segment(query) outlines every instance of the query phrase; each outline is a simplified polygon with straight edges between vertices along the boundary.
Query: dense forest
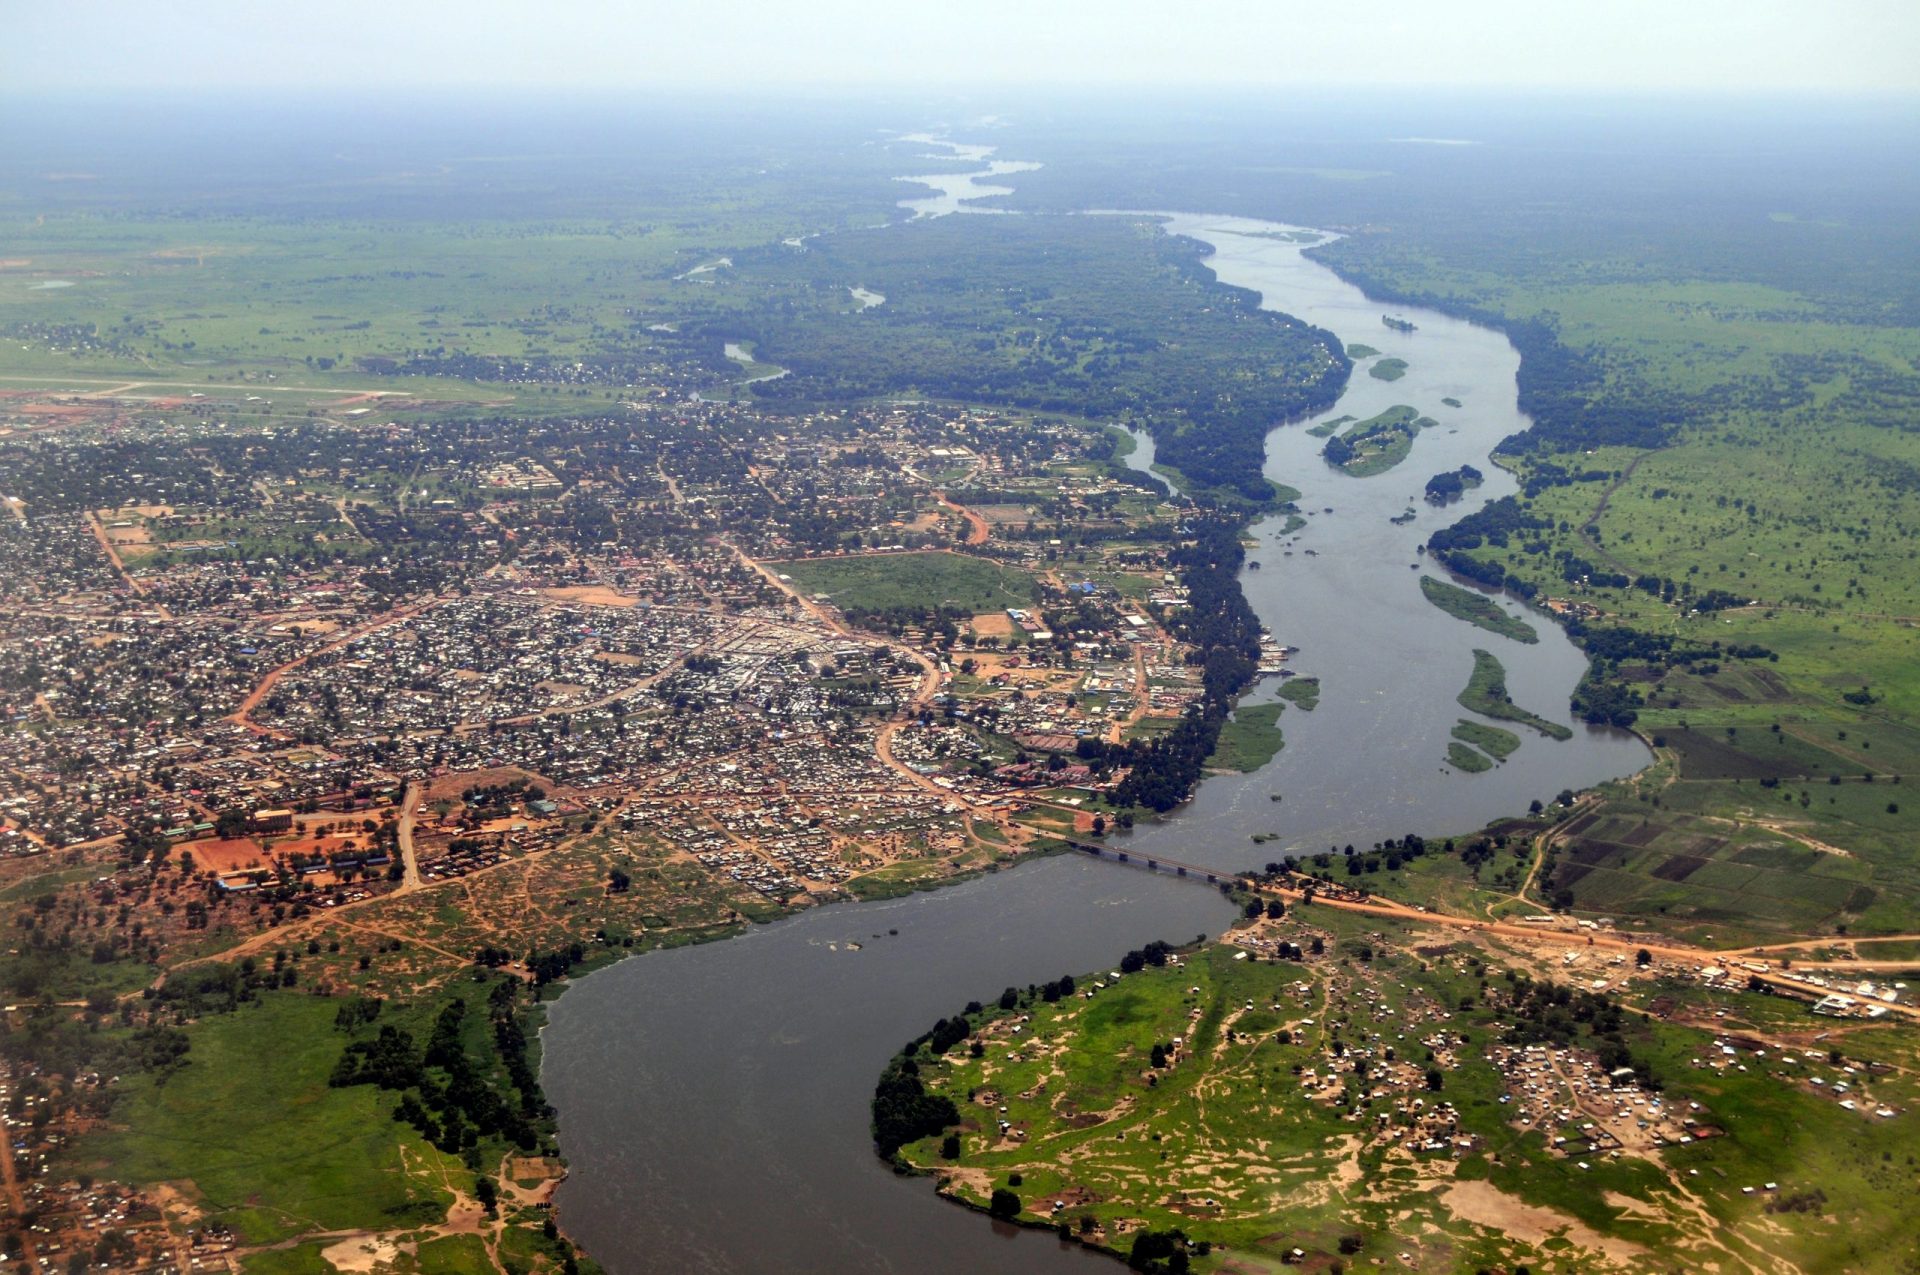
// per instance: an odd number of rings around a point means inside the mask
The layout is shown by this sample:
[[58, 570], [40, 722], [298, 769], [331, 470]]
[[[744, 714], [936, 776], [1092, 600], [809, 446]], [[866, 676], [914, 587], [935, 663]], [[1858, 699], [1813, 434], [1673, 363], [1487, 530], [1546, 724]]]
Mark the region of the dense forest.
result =
[[[1196, 242], [1167, 236], [1152, 222], [1116, 218], [949, 218], [896, 226], [884, 234], [851, 233], [741, 254], [712, 299], [724, 312], [704, 321], [710, 338], [753, 341], [756, 357], [786, 367], [790, 375], [755, 384], [756, 395], [780, 403], [827, 402], [916, 391], [934, 396], [1059, 411], [1138, 425], [1155, 436], [1159, 461], [1184, 473], [1201, 495], [1265, 504], [1276, 494], [1262, 475], [1265, 435], [1275, 426], [1333, 403], [1352, 368], [1338, 339], [1283, 315], [1259, 309], [1255, 294], [1216, 282]], [[887, 297], [877, 308], [853, 310], [847, 289], [867, 287]]]

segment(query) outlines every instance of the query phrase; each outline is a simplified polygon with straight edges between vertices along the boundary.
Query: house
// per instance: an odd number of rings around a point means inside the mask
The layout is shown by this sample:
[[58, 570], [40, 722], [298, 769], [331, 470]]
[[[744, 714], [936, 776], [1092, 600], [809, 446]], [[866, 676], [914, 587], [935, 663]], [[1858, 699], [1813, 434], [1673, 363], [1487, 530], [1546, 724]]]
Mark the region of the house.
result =
[[251, 818], [251, 825], [254, 831], [265, 833], [285, 832], [291, 830], [293, 823], [293, 810], [284, 808], [267, 808], [254, 811]]

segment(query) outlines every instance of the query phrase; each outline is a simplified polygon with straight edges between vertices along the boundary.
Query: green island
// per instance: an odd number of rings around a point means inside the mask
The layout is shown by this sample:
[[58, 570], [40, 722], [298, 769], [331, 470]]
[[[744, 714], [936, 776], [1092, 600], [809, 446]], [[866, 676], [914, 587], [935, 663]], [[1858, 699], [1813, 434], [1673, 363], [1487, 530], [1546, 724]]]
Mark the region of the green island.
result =
[[1379, 350], [1371, 346], [1356, 342], [1349, 342], [1346, 347], [1348, 357], [1357, 361], [1375, 357], [1381, 354]]
[[[891, 1062], [873, 1101], [876, 1148], [959, 1202], [1119, 1256], [1141, 1271], [1410, 1266], [1416, 1269], [1614, 1271], [1708, 1242], [1802, 1269], [1904, 1270], [1903, 1259], [1882, 1241], [1897, 1232], [1903, 1176], [1878, 1167], [1907, 1146], [1897, 1126], [1859, 1109], [1916, 1097], [1913, 1077], [1896, 1067], [1867, 1074], [1866, 1057], [1912, 1057], [1911, 1043], [1881, 1031], [1829, 1049], [1725, 1051], [1727, 1007], [1771, 1024], [1773, 1013], [1733, 994], [1701, 990], [1691, 972], [1613, 939], [1596, 951], [1574, 937], [1562, 950], [1587, 982], [1575, 990], [1464, 931], [1435, 929], [1409, 908], [1399, 919], [1344, 910], [1346, 902], [1300, 901], [1301, 875], [1273, 874], [1244, 894], [1246, 918], [1220, 941], [1186, 949], [1151, 943], [1107, 970], [1014, 989], [939, 1022]], [[1408, 839], [1366, 856], [1401, 866], [1482, 853]], [[1822, 1091], [1842, 1076], [1872, 1092], [1847, 1110]]]
[[1446, 613], [1482, 629], [1527, 644], [1538, 643], [1538, 634], [1530, 624], [1512, 615], [1484, 595], [1429, 575], [1420, 576], [1420, 587], [1427, 600]]
[[1406, 361], [1398, 358], [1382, 358], [1370, 365], [1367, 374], [1375, 379], [1391, 382], [1402, 378], [1410, 367]]
[[1441, 399], [1442, 404], [1448, 407], [1457, 409], [1463, 406], [1462, 401], [1456, 397], [1448, 396]]
[[1329, 438], [1321, 453], [1326, 461], [1351, 477], [1371, 477], [1386, 472], [1405, 460], [1419, 431], [1435, 423], [1409, 406], [1397, 405], [1349, 427], [1339, 435]]
[[1283, 702], [1238, 706], [1222, 727], [1213, 752], [1208, 759], [1209, 768], [1240, 773], [1250, 773], [1264, 767], [1284, 747], [1284, 737], [1277, 721], [1286, 706]]
[[1545, 719], [1512, 703], [1506, 688], [1504, 667], [1497, 657], [1477, 647], [1473, 652], [1474, 667], [1467, 686], [1458, 698], [1462, 707], [1486, 717], [1523, 724], [1555, 740], [1571, 739], [1573, 733], [1569, 727]]
[[1456, 740], [1462, 741], [1488, 754], [1497, 760], [1504, 760], [1521, 746], [1521, 740], [1517, 735], [1503, 729], [1467, 719], [1460, 719], [1450, 732]]
[[1309, 428], [1306, 432], [1311, 436], [1324, 438], [1335, 434], [1342, 426], [1353, 422], [1356, 418], [1350, 415], [1342, 416], [1326, 421]]
[[1284, 680], [1278, 692], [1279, 697], [1305, 711], [1311, 711], [1318, 706], [1321, 685], [1320, 678], [1313, 676], [1292, 678]]
[[1473, 773], [1483, 772], [1492, 768], [1495, 763], [1480, 752], [1464, 743], [1450, 740], [1447, 745], [1447, 761], [1453, 767], [1464, 772]]

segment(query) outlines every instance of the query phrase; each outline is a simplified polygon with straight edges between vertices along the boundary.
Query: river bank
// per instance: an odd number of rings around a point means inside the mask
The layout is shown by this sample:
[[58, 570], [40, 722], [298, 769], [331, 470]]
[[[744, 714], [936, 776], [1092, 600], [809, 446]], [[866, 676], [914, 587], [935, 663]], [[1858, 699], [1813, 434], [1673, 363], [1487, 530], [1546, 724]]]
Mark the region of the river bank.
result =
[[[817, 910], [714, 945], [646, 955], [580, 980], [550, 1011], [543, 1078], [573, 1170], [558, 1199], [569, 1232], [611, 1270], [1055, 1271], [1090, 1254], [1040, 1238], [1007, 1244], [1011, 1232], [942, 1206], [926, 1185], [896, 1179], [870, 1155], [865, 1110], [874, 1077], [904, 1039], [987, 989], [1106, 966], [1143, 941], [1218, 933], [1233, 917], [1219, 893], [1197, 882], [1151, 877], [1076, 857], [1041, 860], [928, 895]], [[1365, 296], [1301, 253], [1318, 233], [1274, 223], [1171, 214], [1165, 225], [1206, 245], [1220, 281], [1259, 292], [1262, 303], [1357, 343], [1362, 336], [1409, 366], [1395, 382], [1355, 375], [1338, 403], [1304, 425], [1347, 413], [1363, 420], [1399, 403], [1436, 417], [1396, 472], [1358, 479], [1327, 467], [1306, 428], [1285, 427], [1268, 436], [1266, 476], [1300, 491], [1300, 517], [1267, 516], [1248, 528], [1262, 570], [1243, 570], [1239, 584], [1258, 617], [1280, 641], [1302, 648], [1294, 667], [1321, 680], [1318, 710], [1288, 715], [1288, 747], [1252, 775], [1210, 777], [1176, 817], [1134, 830], [1125, 848], [1233, 870], [1263, 859], [1404, 835], [1469, 831], [1554, 793], [1635, 772], [1647, 756], [1633, 736], [1574, 723], [1566, 706], [1586, 661], [1556, 627], [1528, 647], [1438, 613], [1419, 589], [1419, 548], [1433, 529], [1514, 488], [1512, 478], [1486, 461], [1497, 441], [1525, 425], [1513, 395], [1518, 356], [1497, 332], [1411, 309], [1412, 334], [1385, 327]], [[1466, 775], [1445, 765], [1476, 643], [1498, 650], [1514, 697], [1568, 728], [1570, 740], [1533, 739], [1488, 774]], [[1489, 467], [1488, 482], [1445, 510], [1418, 499], [1427, 476], [1465, 464]], [[1138, 445], [1125, 463], [1150, 472], [1154, 450]], [[1278, 687], [1265, 682], [1242, 703], [1270, 702]]]

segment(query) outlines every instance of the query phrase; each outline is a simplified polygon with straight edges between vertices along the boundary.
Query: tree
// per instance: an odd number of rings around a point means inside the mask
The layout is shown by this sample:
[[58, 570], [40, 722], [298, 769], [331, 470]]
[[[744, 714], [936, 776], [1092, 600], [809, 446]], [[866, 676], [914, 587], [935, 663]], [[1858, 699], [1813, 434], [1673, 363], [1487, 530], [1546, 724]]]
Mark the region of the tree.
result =
[[475, 1195], [489, 1217], [495, 1216], [497, 1211], [497, 1188], [492, 1179], [484, 1175], [476, 1178], [475, 1187]]
[[1006, 1188], [995, 1188], [991, 1195], [988, 1211], [992, 1217], [1002, 1220], [1010, 1220], [1018, 1216], [1022, 1208], [1021, 1200], [1015, 1192]]
[[1444, 1074], [1438, 1067], [1429, 1067], [1425, 1074], [1425, 1081], [1427, 1089], [1431, 1091], [1440, 1091], [1444, 1086]]
[[1649, 950], [1643, 948], [1638, 951], [1635, 958], [1637, 966], [1644, 968], [1648, 966], [1652, 963], [1652, 955]]

